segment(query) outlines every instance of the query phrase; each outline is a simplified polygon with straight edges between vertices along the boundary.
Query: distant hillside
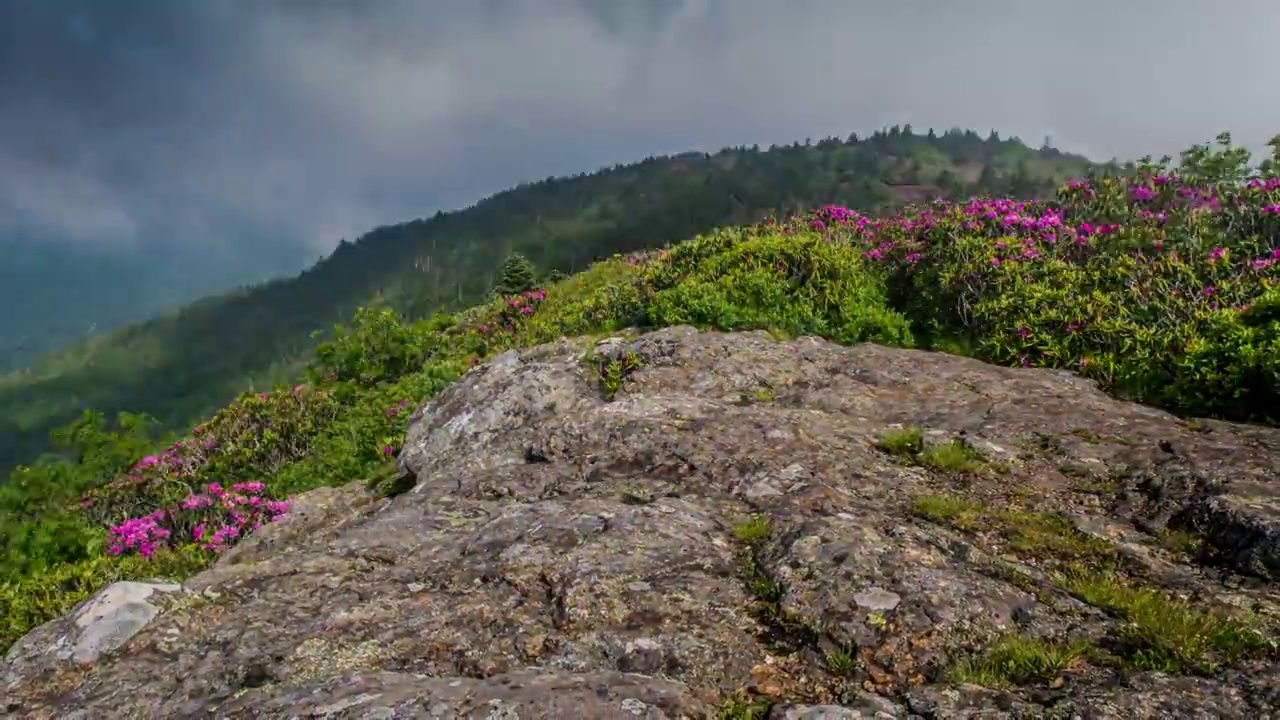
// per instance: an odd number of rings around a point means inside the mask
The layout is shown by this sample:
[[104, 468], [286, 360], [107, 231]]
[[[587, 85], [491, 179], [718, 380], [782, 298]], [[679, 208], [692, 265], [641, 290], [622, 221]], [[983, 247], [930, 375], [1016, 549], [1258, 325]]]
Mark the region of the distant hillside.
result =
[[295, 250], [280, 247], [274, 255], [229, 252], [212, 258], [206, 250], [178, 241], [164, 247], [87, 247], [49, 238], [37, 238], [17, 232], [0, 236], [0, 341], [0, 373], [26, 366], [47, 353], [173, 309], [215, 291], [275, 276], [302, 265]]
[[756, 147], [658, 157], [593, 173], [521, 185], [461, 211], [376, 229], [338, 250], [299, 276], [203, 300], [155, 320], [125, 328], [47, 357], [29, 370], [0, 379], [0, 474], [47, 449], [49, 432], [90, 408], [110, 414], [124, 410], [152, 415], [166, 427], [177, 427], [224, 404], [242, 390], [291, 378], [316, 342], [312, 332], [349, 319], [355, 308], [377, 300], [413, 317], [474, 304], [490, 290], [501, 258], [516, 250], [530, 257], [541, 272], [581, 270], [595, 258], [668, 244], [723, 226], [748, 223], [771, 214], [790, 214], [831, 202], [870, 212], [924, 199], [988, 193], [1025, 198], [1049, 196], [1060, 181], [1086, 172], [1090, 161], [1049, 148], [1031, 149], [1018, 140], [954, 130], [941, 135], [915, 133], [909, 126], [875, 133], [867, 138], [830, 139], [762, 150]]

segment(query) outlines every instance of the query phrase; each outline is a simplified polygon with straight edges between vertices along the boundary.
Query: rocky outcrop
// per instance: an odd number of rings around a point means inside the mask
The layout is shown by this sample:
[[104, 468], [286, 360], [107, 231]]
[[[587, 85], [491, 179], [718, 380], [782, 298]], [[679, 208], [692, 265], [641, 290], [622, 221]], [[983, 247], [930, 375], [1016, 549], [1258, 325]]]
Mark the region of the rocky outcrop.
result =
[[752, 717], [750, 707], [777, 718], [1271, 717], [1280, 703], [1280, 671], [1271, 634], [1278, 619], [1280, 431], [1193, 421], [1111, 398], [1071, 373], [995, 367], [960, 357], [867, 345], [844, 347], [809, 338], [779, 343], [763, 333], [702, 333], [683, 327], [598, 344], [567, 341], [500, 356], [472, 371], [415, 413], [400, 460], [403, 492], [385, 499], [358, 485], [314, 491], [297, 499], [289, 517], [254, 534], [177, 592], [152, 593], [111, 652], [100, 658], [66, 650], [87, 646], [85, 624], [68, 617], [39, 629], [11, 649], [2, 670], [9, 717], [655, 718]]

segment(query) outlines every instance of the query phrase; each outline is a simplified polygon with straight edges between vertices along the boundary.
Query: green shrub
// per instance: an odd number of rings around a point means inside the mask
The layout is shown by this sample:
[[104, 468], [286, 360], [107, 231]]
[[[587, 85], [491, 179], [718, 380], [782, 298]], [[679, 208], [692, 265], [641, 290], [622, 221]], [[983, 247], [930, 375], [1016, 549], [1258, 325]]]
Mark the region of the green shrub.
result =
[[448, 328], [452, 321], [446, 316], [438, 316], [427, 322], [407, 323], [392, 309], [359, 308], [349, 326], [340, 325], [334, 328], [332, 338], [318, 346], [307, 372], [312, 382], [345, 382], [364, 388], [393, 380], [421, 369], [437, 349], [438, 334]]
[[856, 247], [832, 242], [820, 232], [808, 230], [765, 229], [757, 232], [726, 231], [681, 245], [651, 264], [646, 274], [645, 293], [650, 297], [649, 322], [654, 325], [692, 324], [729, 330], [748, 329], [769, 329], [792, 335], [818, 335], [843, 343], [870, 341], [896, 345], [911, 345], [912, 338], [906, 318], [886, 305], [886, 292], [877, 272], [871, 270]]

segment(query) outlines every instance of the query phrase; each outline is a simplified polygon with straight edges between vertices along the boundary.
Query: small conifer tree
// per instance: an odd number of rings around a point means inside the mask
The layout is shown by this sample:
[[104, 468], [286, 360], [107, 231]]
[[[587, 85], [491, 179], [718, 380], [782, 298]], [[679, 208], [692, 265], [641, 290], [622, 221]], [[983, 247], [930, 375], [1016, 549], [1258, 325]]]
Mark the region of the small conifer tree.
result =
[[537, 283], [537, 270], [531, 261], [520, 253], [513, 253], [504, 260], [501, 268], [499, 280], [491, 292], [495, 295], [514, 294], [524, 292], [535, 287]]

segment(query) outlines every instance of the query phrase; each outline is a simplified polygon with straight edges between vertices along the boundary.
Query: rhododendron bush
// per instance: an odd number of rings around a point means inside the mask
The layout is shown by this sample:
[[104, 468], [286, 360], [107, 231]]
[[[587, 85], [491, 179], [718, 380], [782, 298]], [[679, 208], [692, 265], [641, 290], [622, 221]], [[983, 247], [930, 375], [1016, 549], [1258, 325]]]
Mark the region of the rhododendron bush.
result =
[[1250, 177], [1245, 168], [1248, 157], [1223, 138], [1217, 154], [1203, 146], [1185, 154], [1177, 172], [1162, 163], [1143, 162], [1133, 176], [1092, 178], [1067, 184], [1053, 203], [980, 198], [961, 203], [941, 202], [878, 219], [838, 207], [827, 207], [780, 224], [755, 229], [739, 240], [780, 233], [802, 242], [820, 233], [824, 242], [854, 246], [885, 278], [889, 306], [905, 315], [917, 340], [932, 347], [959, 348], [999, 364], [1073, 369], [1131, 397], [1187, 413], [1273, 422], [1280, 410], [1280, 186], [1275, 157]]
[[156, 510], [144, 516], [130, 518], [109, 528], [108, 554], [117, 555], [131, 551], [150, 558], [161, 547], [179, 540], [186, 540], [206, 550], [217, 552], [224, 550], [245, 534], [283, 515], [288, 510], [288, 503], [266, 499], [260, 494], [266, 489], [262, 482], [236, 483], [227, 491], [217, 483], [209, 483], [202, 493], [193, 493], [175, 506]]

